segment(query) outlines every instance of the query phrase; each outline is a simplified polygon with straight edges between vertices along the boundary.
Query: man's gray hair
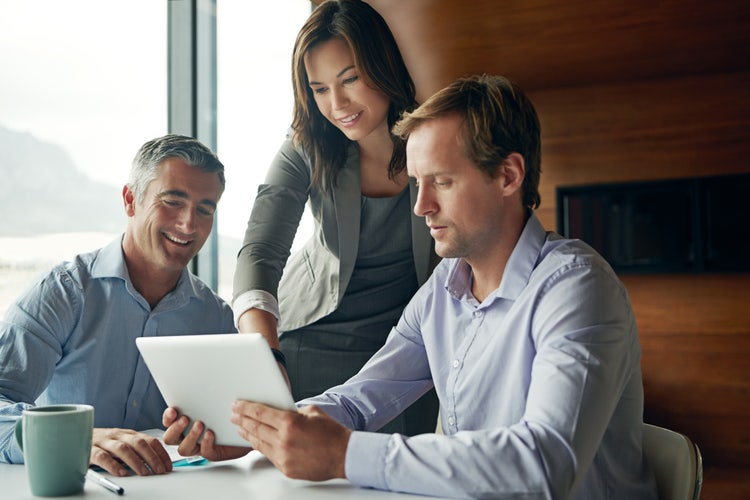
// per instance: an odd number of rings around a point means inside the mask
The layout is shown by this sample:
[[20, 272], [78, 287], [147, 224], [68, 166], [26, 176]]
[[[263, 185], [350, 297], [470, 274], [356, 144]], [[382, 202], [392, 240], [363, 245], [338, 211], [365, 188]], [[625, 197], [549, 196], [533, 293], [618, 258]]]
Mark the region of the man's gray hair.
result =
[[225, 186], [224, 166], [213, 151], [195, 138], [174, 134], [169, 134], [146, 142], [139, 150], [133, 160], [128, 185], [135, 195], [137, 202], [141, 202], [151, 181], [157, 178], [159, 165], [168, 158], [180, 158], [190, 165], [210, 173], [217, 173], [223, 194]]

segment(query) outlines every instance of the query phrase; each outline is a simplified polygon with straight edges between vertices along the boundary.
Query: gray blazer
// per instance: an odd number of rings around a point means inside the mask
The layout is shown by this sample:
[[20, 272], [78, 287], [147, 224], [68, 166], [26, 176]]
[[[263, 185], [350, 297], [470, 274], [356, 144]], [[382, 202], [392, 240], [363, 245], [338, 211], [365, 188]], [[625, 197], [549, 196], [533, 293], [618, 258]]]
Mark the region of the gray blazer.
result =
[[[234, 298], [249, 290], [266, 290], [278, 298], [280, 311], [279, 332], [293, 330], [310, 324], [334, 311], [338, 306], [347, 287], [357, 258], [360, 226], [361, 187], [358, 149], [353, 145], [350, 149], [345, 165], [338, 175], [336, 185], [331, 192], [323, 192], [316, 188], [310, 188], [311, 168], [309, 157], [287, 140], [278, 152], [256, 197], [238, 260], [234, 278]], [[420, 286], [426, 281], [439, 260], [434, 251], [434, 244], [424, 220], [412, 214], [412, 247], [418, 282]], [[312, 214], [316, 222], [313, 236], [301, 249], [290, 256], [290, 249], [308, 198]], [[415, 205], [417, 193], [416, 185], [410, 180], [411, 205]], [[387, 237], [386, 233], [372, 236]]]

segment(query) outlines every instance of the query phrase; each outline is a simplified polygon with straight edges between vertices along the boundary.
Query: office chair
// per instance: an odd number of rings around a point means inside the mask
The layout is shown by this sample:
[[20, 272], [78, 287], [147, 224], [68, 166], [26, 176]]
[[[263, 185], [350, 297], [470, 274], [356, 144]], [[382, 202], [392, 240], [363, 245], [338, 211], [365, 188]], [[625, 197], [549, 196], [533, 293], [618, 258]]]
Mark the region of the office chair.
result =
[[643, 450], [655, 476], [660, 500], [699, 500], [703, 477], [702, 457], [698, 446], [688, 437], [680, 433], [664, 428], [644, 423], [643, 432]]

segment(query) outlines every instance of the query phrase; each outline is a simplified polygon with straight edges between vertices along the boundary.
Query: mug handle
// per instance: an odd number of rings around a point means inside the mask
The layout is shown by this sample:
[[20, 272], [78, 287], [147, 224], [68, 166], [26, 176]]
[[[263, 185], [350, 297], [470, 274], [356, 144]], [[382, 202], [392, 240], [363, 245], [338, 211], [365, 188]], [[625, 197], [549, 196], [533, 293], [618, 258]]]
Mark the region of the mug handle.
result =
[[23, 450], [22, 427], [23, 420], [24, 419], [20, 418], [16, 421], [15, 426], [15, 437], [18, 444], [22, 452]]

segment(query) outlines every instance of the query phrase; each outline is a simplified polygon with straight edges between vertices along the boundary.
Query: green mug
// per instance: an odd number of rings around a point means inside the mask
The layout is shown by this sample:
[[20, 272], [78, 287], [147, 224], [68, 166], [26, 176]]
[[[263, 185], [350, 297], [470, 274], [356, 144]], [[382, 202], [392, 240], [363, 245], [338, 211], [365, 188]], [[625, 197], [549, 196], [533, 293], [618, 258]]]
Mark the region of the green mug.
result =
[[94, 408], [89, 405], [70, 404], [72, 405], [54, 405], [33, 407], [25, 410], [15, 426], [15, 436], [24, 455], [25, 465], [32, 494], [36, 496], [64, 496], [82, 492], [89, 464], [92, 441], [94, 414]]

